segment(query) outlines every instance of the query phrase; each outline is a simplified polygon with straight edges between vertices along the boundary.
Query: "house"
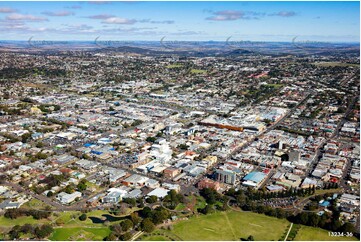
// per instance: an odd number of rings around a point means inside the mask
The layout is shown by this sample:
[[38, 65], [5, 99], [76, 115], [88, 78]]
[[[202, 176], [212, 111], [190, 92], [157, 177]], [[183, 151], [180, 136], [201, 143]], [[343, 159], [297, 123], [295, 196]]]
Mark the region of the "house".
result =
[[110, 192], [105, 196], [102, 198], [102, 202], [105, 203], [110, 203], [114, 204], [117, 203], [122, 200], [122, 199], [127, 193], [127, 191], [122, 189], [114, 188], [110, 188], [108, 191]]
[[220, 189], [220, 183], [207, 178], [205, 178], [200, 181], [199, 181], [197, 185], [199, 189], [209, 188], [213, 189], [217, 191]]
[[37, 140], [43, 138], [44, 138], [44, 134], [39, 132], [36, 132], [31, 135], [31, 136], [33, 140]]
[[123, 184], [127, 186], [133, 186], [133, 187], [137, 186], [141, 186], [141, 187], [145, 185], [145, 182], [150, 178], [142, 176], [141, 176], [137, 174], [133, 174], [133, 175], [129, 177], [122, 181]]
[[202, 160], [208, 164], [208, 167], [210, 167], [216, 164], [218, 159], [217, 156], [208, 156]]
[[150, 179], [145, 182], [145, 186], [150, 187], [148, 188], [152, 188], [154, 189], [160, 186], [160, 184], [157, 180], [153, 179]]
[[147, 194], [147, 197], [154, 196], [158, 197], [159, 198], [163, 198], [168, 195], [168, 193], [170, 190], [163, 188], [157, 188], [155, 189], [151, 192]]
[[138, 198], [142, 196], [142, 191], [139, 189], [133, 189], [133, 190], [127, 193], [124, 197], [125, 198]]
[[121, 178], [127, 175], [128, 174], [124, 171], [119, 169], [115, 169], [110, 171], [109, 172], [109, 182], [111, 182], [111, 183], [116, 181]]
[[360, 205], [360, 198], [361, 197], [350, 194], [342, 194], [341, 199], [340, 197], [339, 202], [348, 204], [358, 206]]
[[82, 195], [81, 192], [76, 191], [70, 194], [63, 192], [59, 193], [56, 197], [59, 202], [63, 204], [69, 204], [76, 200], [77, 198], [81, 198]]
[[162, 182], [162, 187], [163, 187], [169, 190], [175, 190], [177, 192], [181, 191], [180, 190], [180, 186], [179, 184], [163, 183]]
[[181, 170], [176, 168], [170, 167], [168, 168], [167, 168], [163, 171], [165, 179], [166, 178], [173, 179], [175, 177], [182, 172], [181, 171]]

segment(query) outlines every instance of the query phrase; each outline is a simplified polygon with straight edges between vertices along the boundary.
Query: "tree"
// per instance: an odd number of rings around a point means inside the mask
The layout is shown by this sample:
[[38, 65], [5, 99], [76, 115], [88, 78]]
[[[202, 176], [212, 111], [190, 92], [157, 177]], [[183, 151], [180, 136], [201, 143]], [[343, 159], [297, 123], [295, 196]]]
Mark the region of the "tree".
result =
[[23, 210], [17, 209], [10, 209], [6, 210], [6, 211], [4, 215], [5, 218], [15, 219], [23, 215]]
[[347, 233], [354, 233], [356, 230], [354, 225], [348, 222], [345, 223], [341, 226], [340, 231], [345, 233], [349, 232]]
[[37, 142], [36, 145], [37, 148], [43, 148], [44, 147], [44, 143], [42, 142]]
[[53, 196], [53, 192], [51, 191], [50, 191], [45, 195], [48, 197], [52, 197]]
[[208, 214], [213, 212], [214, 210], [212, 205], [208, 204], [202, 209], [201, 208], [201, 212], [204, 214]]
[[302, 224], [307, 225], [308, 223], [309, 216], [308, 216], [309, 214], [305, 212], [301, 212], [303, 213], [299, 214], [299, 222]]
[[154, 143], [156, 141], [156, 137], [147, 137], [146, 140], [148, 142]]
[[246, 203], [246, 196], [243, 194], [238, 195], [236, 197], [236, 201], [239, 207], [243, 207]]
[[30, 133], [26, 133], [22, 135], [21, 138], [22, 142], [25, 143], [28, 141], [31, 136], [31, 134]]
[[15, 240], [19, 238], [20, 236], [20, 227], [19, 225], [15, 225], [11, 230], [9, 233], [9, 236], [11, 240]]
[[79, 218], [80, 221], [85, 221], [87, 219], [87, 215], [84, 213], [80, 215]]
[[27, 212], [28, 215], [32, 215], [34, 219], [38, 219], [36, 220], [47, 218], [51, 215], [51, 212], [49, 211], [33, 210], [31, 210]]
[[222, 199], [222, 197], [218, 192], [213, 189], [209, 188], [205, 188], [201, 190], [200, 191], [200, 195], [204, 197], [205, 198], [207, 203], [212, 204], [213, 204]]
[[36, 227], [35, 229], [35, 233], [36, 237], [41, 239], [46, 237], [50, 235], [53, 231], [53, 227], [52, 226], [48, 224], [45, 224], [40, 227]]
[[315, 185], [313, 185], [312, 188], [312, 194], [314, 194], [316, 189]]
[[256, 212], [259, 213], [264, 213], [265, 211], [265, 209], [263, 205], [258, 205], [256, 208]]
[[136, 225], [140, 223], [141, 219], [137, 213], [132, 213], [131, 215], [130, 213], [130, 218], [133, 223], [133, 225]]
[[251, 235], [246, 239], [249, 241], [254, 241], [254, 237]]
[[127, 231], [132, 228], [133, 228], [133, 223], [130, 219], [127, 219], [123, 220], [120, 224], [120, 225], [123, 231]]
[[141, 226], [142, 230], [143, 230], [148, 233], [151, 233], [153, 230], [154, 232], [155, 226], [153, 222], [152, 222], [150, 218], [146, 218], [141, 222]]
[[83, 191], [87, 189], [87, 186], [86, 181], [87, 180], [83, 179], [78, 183], [77, 188], [79, 191]]
[[123, 202], [128, 204], [132, 206], [133, 207], [135, 207], [136, 203], [136, 199], [134, 198], [125, 198], [124, 197]]
[[182, 150], [186, 150], [190, 147], [189, 146], [185, 144], [182, 144], [178, 145], [178, 148]]
[[111, 233], [103, 239], [106, 241], [113, 241], [117, 240], [117, 237], [114, 232], [111, 232]]
[[157, 202], [158, 199], [157, 196], [153, 195], [149, 197], [146, 199], [146, 202], [151, 204]]
[[132, 234], [129, 232], [127, 232], [125, 233], [120, 236], [120, 240], [125, 241], [130, 241], [132, 237]]
[[151, 218], [154, 224], [158, 224], [162, 223], [162, 222], [170, 217], [170, 215], [169, 211], [161, 207], [157, 207], [153, 212], [152, 211]]
[[138, 207], [140, 208], [144, 208], [144, 201], [142, 199], [139, 203]]
[[32, 225], [30, 224], [25, 224], [22, 226], [21, 227], [20, 231], [25, 234], [29, 233], [32, 234], [34, 233], [34, 229]]
[[310, 213], [308, 217], [308, 224], [306, 224], [314, 227], [317, 227], [319, 223], [320, 219], [320, 217], [315, 213]]
[[69, 194], [73, 193], [74, 191], [74, 185], [72, 184], [67, 185], [64, 189], [64, 193], [65, 192]]
[[338, 219], [336, 220], [337, 219], [332, 219], [332, 221], [327, 225], [327, 229], [332, 230], [330, 231], [335, 231], [335, 232], [339, 231], [340, 227], [341, 227], [341, 223]]

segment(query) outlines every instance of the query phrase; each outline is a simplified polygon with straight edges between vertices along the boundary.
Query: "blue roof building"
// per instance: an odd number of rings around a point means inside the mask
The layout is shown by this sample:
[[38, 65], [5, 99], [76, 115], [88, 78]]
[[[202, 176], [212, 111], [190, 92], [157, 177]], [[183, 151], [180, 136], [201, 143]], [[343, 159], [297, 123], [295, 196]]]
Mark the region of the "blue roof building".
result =
[[246, 186], [249, 186], [257, 188], [261, 185], [262, 182], [266, 177], [268, 175], [262, 172], [254, 171], [255, 172], [251, 172], [242, 179], [244, 180], [242, 184]]

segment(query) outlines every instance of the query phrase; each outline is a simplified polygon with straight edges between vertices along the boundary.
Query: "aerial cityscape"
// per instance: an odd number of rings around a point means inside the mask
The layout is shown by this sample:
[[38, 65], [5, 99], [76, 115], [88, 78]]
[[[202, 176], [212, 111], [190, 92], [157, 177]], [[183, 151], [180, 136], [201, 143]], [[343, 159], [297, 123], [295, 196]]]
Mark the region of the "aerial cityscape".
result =
[[360, 5], [359, 1], [289, 2], [168, 2], [106, 1], [32, 2], [2, 1], [0, 5], [0, 240], [105, 241], [360, 241]]

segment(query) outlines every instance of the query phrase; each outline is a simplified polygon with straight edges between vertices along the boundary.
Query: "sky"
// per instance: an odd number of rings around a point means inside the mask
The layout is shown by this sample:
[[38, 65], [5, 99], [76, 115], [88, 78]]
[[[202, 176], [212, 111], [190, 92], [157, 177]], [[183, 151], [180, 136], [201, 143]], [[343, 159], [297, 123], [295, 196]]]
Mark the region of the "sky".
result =
[[246, 2], [140, 2], [136, 1], [124, 2], [11, 2], [0, 2], [0, 40], [27, 40], [31, 38], [38, 40], [68, 41], [77, 40], [93, 40], [97, 38], [103, 40], [119, 40], [158, 41], [162, 39], [169, 41], [225, 41], [229, 37], [234, 41], [273, 41], [290, 42], [296, 37], [300, 41], [347, 42], [359, 42], [360, 34], [360, 2]]

